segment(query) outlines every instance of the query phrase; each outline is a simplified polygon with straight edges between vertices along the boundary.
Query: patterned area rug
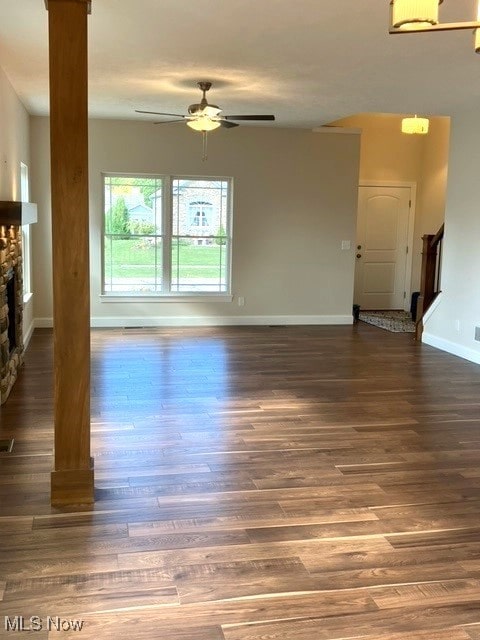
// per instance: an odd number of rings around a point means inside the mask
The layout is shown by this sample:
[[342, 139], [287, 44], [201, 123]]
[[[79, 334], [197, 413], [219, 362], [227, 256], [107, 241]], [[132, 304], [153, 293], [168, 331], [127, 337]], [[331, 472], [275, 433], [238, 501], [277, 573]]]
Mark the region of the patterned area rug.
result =
[[360, 311], [359, 318], [362, 321], [392, 332], [415, 332], [415, 323], [413, 322], [409, 313], [404, 311]]

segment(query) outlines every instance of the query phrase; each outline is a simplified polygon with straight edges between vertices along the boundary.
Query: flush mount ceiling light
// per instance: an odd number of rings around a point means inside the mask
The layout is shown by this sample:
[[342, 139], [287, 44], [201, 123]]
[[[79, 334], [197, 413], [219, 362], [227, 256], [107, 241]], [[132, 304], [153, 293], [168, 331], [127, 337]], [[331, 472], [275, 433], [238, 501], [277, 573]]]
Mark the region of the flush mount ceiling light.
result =
[[477, 21], [449, 23], [443, 23], [439, 22], [439, 5], [443, 3], [443, 0], [390, 0], [390, 13], [391, 11], [389, 34], [441, 31], [468, 29], [474, 30], [475, 36], [475, 51], [480, 53], [480, 0], [477, 7]]
[[427, 134], [429, 129], [429, 120], [426, 118], [419, 118], [415, 115], [414, 117], [409, 117], [402, 119], [401, 128], [402, 133], [408, 134], [412, 134], [423, 135]]

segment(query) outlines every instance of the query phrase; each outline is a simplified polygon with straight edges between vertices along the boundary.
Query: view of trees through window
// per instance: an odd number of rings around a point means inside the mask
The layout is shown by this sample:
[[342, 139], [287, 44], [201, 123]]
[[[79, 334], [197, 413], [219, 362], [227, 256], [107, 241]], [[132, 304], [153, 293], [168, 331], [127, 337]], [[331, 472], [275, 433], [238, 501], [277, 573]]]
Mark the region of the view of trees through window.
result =
[[174, 294], [203, 292], [226, 293], [230, 288], [231, 210], [231, 180], [222, 178], [184, 178], [164, 176], [136, 176], [104, 175], [104, 204], [103, 293], [134, 294]]

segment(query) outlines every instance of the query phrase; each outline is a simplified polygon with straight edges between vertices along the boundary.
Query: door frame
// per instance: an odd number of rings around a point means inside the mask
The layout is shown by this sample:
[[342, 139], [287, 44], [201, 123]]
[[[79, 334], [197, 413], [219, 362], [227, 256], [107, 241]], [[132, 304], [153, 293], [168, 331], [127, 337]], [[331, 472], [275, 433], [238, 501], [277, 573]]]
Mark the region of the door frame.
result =
[[[408, 251], [406, 261], [404, 289], [405, 293], [404, 304], [404, 310], [409, 312], [411, 303], [412, 285], [413, 255], [414, 234], [416, 207], [416, 201], [417, 183], [410, 181], [380, 180], [359, 180], [359, 189], [362, 187], [382, 187], [405, 188], [410, 190], [410, 203], [407, 233], [407, 243]], [[354, 276], [355, 278], [356, 261], [354, 264]], [[358, 205], [357, 207], [357, 226], [358, 224]]]

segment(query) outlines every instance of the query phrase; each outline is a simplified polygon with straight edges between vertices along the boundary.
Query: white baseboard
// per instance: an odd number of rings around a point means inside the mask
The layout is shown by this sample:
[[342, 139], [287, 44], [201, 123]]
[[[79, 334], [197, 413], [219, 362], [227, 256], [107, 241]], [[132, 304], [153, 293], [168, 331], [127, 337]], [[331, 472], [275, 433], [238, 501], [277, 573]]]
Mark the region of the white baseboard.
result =
[[424, 331], [422, 335], [422, 342], [428, 345], [475, 363], [480, 365], [480, 352], [464, 346], [436, 336]]
[[26, 350], [28, 346], [34, 330], [36, 326], [36, 324], [35, 320], [33, 320], [27, 330], [24, 332], [23, 337], [24, 349]]
[[[257, 325], [261, 326], [276, 325], [350, 325], [354, 322], [352, 315], [330, 315], [274, 316], [193, 316], [129, 317], [91, 317], [91, 327], [96, 328], [148, 327], [197, 326], [234, 326]], [[36, 318], [35, 323], [35, 328], [53, 328], [53, 318]]]
[[34, 327], [37, 328], [52, 328], [53, 326], [53, 318], [36, 318], [34, 321]]

